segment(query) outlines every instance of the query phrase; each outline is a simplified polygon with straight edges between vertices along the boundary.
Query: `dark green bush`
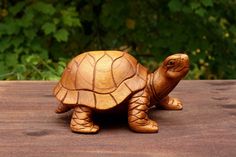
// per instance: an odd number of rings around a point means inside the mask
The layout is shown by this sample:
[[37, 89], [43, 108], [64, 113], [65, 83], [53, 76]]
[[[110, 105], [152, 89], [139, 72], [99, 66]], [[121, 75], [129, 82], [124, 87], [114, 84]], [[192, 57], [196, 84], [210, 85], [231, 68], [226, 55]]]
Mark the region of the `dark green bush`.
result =
[[191, 59], [191, 70], [187, 79], [223, 79], [236, 78], [236, 67], [235, 63], [236, 57], [236, 2], [232, 0], [157, 0], [138, 1], [132, 0], [125, 1], [111, 0], [92, 0], [58, 1], [40, 0], [16, 1], [2, 0], [0, 4], [1, 8], [0, 13], [0, 79], [37, 79], [54, 80], [59, 78], [68, 60], [74, 56], [84, 51], [106, 49], [116, 49], [128, 51], [134, 55], [144, 64], [153, 70], [168, 55], [175, 52], [184, 52], [188, 53]]

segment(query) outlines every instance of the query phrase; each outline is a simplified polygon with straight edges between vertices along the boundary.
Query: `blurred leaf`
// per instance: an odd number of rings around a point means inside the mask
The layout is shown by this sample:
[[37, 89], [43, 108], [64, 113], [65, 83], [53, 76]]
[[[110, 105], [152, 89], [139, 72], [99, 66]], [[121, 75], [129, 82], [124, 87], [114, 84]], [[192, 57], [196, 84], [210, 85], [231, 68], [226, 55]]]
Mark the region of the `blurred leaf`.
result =
[[0, 52], [3, 52], [11, 46], [11, 44], [10, 39], [11, 41], [10, 37], [5, 38], [4, 40], [0, 40]]
[[9, 8], [9, 12], [14, 16], [20, 12], [25, 6], [26, 3], [24, 2], [20, 2], [16, 4], [16, 5]]
[[5, 25], [2, 25], [2, 28], [4, 32], [4, 34], [11, 35], [18, 34], [20, 30], [20, 29], [16, 22], [12, 19], [8, 19], [7, 18], [6, 23]]
[[5, 62], [1, 61], [0, 62], [0, 79], [2, 79], [3, 78], [5, 73], [7, 72], [6, 69]]
[[198, 9], [194, 12], [198, 15], [203, 17], [206, 13], [206, 10], [202, 8], [200, 8]]
[[27, 28], [33, 25], [32, 21], [33, 21], [34, 16], [33, 12], [28, 12], [25, 14], [24, 15], [20, 21], [18, 21], [18, 25], [22, 27]]
[[47, 22], [48, 23], [45, 23], [42, 27], [43, 30], [46, 35], [51, 34], [49, 33], [53, 33], [56, 31], [56, 27], [55, 24]]
[[60, 80], [60, 77], [56, 75], [49, 72], [44, 72], [43, 74], [45, 78], [43, 79], [48, 80], [55, 80], [53, 81], [57, 80]]
[[26, 61], [28, 63], [35, 65], [39, 64], [40, 60], [39, 56], [35, 55], [29, 55], [31, 56], [27, 56]]
[[24, 67], [26, 66], [22, 64], [18, 64], [18, 66], [17, 64], [14, 71], [18, 73], [23, 73], [27, 71], [26, 67]]
[[5, 60], [6, 58], [6, 62], [8, 66], [13, 66], [17, 64], [18, 54], [14, 53], [9, 53], [7, 54]]
[[[24, 38], [20, 37], [16, 37], [16, 38], [11, 39], [11, 41], [10, 41], [12, 45], [16, 48], [20, 46], [19, 45], [23, 43], [24, 42]], [[9, 44], [9, 43], [8, 42], [8, 44]]]
[[169, 7], [171, 11], [176, 12], [176, 11], [180, 11], [182, 7], [182, 2], [181, 4], [180, 0], [172, 0], [168, 3], [168, 7]]
[[69, 34], [67, 30], [62, 28], [63, 29], [58, 30], [54, 35], [54, 36], [58, 42], [65, 41], [69, 40], [68, 39]]
[[194, 2], [190, 2], [190, 5], [193, 10], [194, 10], [200, 7], [201, 6], [199, 2], [192, 1]]
[[70, 26], [81, 26], [80, 19], [78, 17], [78, 12], [77, 14], [76, 9], [75, 7], [71, 7], [66, 10], [63, 10], [61, 11], [62, 15], [62, 19], [64, 24]]
[[53, 15], [56, 11], [52, 4], [47, 3], [43, 2], [36, 2], [33, 4], [33, 8], [38, 11], [44, 13], [44, 14]]
[[209, 6], [213, 6], [213, 4], [212, 0], [203, 0], [201, 1], [204, 6], [208, 7]]
[[[22, 32], [24, 32], [24, 34], [27, 38], [32, 40], [33, 39], [36, 37], [36, 31], [33, 29], [26, 29]], [[22, 36], [21, 39], [24, 39]]]

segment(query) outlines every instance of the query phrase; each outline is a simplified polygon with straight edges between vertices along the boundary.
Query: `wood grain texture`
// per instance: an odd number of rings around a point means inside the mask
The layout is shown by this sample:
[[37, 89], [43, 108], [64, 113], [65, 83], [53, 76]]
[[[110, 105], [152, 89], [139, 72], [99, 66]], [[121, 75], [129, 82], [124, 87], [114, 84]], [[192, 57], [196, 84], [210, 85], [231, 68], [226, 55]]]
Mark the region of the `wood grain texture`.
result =
[[184, 109], [181, 111], [168, 111], [164, 110], [150, 109], [150, 117], [158, 122], [160, 129], [159, 133], [155, 134], [143, 134], [131, 132], [128, 128], [127, 119], [114, 116], [98, 120], [100, 124], [101, 130], [98, 134], [90, 135], [70, 133], [69, 125], [71, 117], [71, 112], [59, 115], [55, 114], [54, 111], [58, 103], [52, 95], [52, 90], [57, 82], [29, 81], [0, 81], [0, 156], [9, 157], [9, 156], [20, 157], [24, 156], [45, 157], [54, 157], [61, 156], [65, 157], [92, 156], [127, 156], [144, 157], [148, 156], [175, 157], [189, 157], [208, 156], [221, 157], [225, 156], [230, 157], [236, 156], [236, 81], [229, 80], [227, 81], [181, 81], [171, 94], [182, 99], [184, 103]]

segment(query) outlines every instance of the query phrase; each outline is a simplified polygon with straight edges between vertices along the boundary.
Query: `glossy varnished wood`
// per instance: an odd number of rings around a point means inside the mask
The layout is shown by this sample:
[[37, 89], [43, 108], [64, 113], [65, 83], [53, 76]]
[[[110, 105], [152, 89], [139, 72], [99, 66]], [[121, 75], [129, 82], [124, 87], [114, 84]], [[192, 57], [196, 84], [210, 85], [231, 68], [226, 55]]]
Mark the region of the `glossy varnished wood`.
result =
[[130, 131], [126, 120], [119, 117], [105, 118], [98, 120], [102, 129], [98, 134], [90, 135], [71, 133], [69, 126], [71, 116], [71, 112], [59, 115], [55, 114], [54, 111], [58, 103], [52, 95], [52, 88], [55, 86], [56, 82], [28, 81], [15, 81], [11, 82], [3, 81], [0, 84], [0, 155], [5, 157], [12, 156], [16, 157], [29, 156], [43, 157], [52, 156], [76, 157], [81, 156], [133, 156], [137, 157], [142, 156], [161, 156], [165, 157], [170, 156], [194, 157], [201, 156], [236, 156], [236, 81], [181, 81], [171, 94], [182, 99], [184, 103], [184, 109], [181, 111], [172, 111], [151, 109], [150, 114], [151, 118], [158, 121], [160, 128], [159, 134], [145, 134], [135, 133]]

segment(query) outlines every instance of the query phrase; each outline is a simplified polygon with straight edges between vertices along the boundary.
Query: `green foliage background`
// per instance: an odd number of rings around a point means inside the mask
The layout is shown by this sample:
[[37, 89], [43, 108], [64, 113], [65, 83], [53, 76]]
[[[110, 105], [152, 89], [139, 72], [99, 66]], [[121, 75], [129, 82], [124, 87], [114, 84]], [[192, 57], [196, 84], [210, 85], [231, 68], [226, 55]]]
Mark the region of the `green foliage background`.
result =
[[14, 80], [15, 79], [32, 79], [55, 80], [59, 79], [67, 62], [73, 57], [84, 51], [106, 49], [115, 49], [128, 51], [136, 57], [141, 62], [152, 70], [156, 68], [165, 57], [172, 53], [185, 51], [190, 57], [191, 61], [191, 70], [187, 79], [232, 79], [236, 77], [236, 0], [147, 0], [143, 1], [139, 0], [89, 0], [60, 1], [52, 0], [27, 0], [23, 1], [11, 0], [1, 0], [0, 6], [0, 79]]

